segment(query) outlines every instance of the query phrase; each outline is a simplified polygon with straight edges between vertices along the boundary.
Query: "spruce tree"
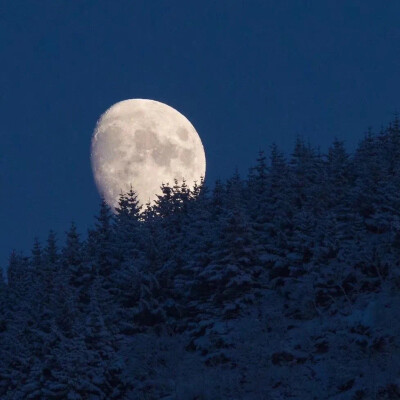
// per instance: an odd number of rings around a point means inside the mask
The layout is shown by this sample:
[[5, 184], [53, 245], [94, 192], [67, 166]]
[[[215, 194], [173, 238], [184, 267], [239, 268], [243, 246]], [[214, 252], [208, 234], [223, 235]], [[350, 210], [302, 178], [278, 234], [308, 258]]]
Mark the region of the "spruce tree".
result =
[[42, 266], [42, 250], [41, 245], [37, 237], [35, 237], [33, 247], [31, 253], [31, 265], [33, 269], [37, 272], [39, 271]]
[[120, 196], [118, 207], [116, 208], [115, 225], [116, 239], [120, 248], [118, 253], [123, 259], [128, 260], [139, 257], [141, 237], [141, 211], [142, 207], [139, 202], [136, 192], [131, 187], [129, 192]]
[[115, 237], [113, 229], [113, 218], [110, 207], [107, 204], [104, 199], [101, 201], [99, 214], [96, 218], [95, 228], [93, 232], [95, 243], [94, 256], [95, 254], [95, 267], [97, 271], [102, 277], [107, 278], [111, 272], [115, 263], [117, 257], [115, 243]]

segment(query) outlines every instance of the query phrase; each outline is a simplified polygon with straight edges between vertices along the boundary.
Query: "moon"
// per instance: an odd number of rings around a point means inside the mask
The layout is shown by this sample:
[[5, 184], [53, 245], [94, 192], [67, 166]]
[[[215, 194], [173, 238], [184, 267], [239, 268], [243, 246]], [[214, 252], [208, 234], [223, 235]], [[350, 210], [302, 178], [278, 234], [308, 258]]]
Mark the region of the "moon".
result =
[[173, 185], [176, 178], [180, 183], [184, 178], [189, 188], [193, 188], [194, 183], [205, 177], [206, 164], [205, 153], [200, 137], [193, 126], [186, 117], [173, 108], [161, 102], [145, 99], [130, 99], [116, 103], [103, 113], [97, 123], [93, 134], [91, 146], [91, 161], [95, 182], [100, 193], [107, 203], [114, 211], [117, 206], [120, 194], [128, 192], [131, 186], [137, 194], [139, 202], [143, 205], [147, 203], [154, 204], [154, 200], [161, 194], [161, 184]]

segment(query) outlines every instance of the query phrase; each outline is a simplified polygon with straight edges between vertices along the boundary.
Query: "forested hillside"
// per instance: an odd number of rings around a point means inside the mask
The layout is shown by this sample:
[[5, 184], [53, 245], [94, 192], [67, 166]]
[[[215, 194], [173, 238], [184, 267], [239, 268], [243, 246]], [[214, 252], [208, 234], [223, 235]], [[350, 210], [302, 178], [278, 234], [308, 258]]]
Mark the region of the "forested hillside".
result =
[[0, 399], [132, 399], [136, 400], [303, 399], [400, 399], [400, 266], [400, 122], [398, 118], [378, 134], [368, 132], [353, 154], [348, 154], [343, 143], [336, 139], [325, 155], [299, 138], [288, 158], [274, 145], [267, 154], [261, 152], [246, 178], [236, 173], [225, 182], [218, 181], [211, 188], [200, 182], [190, 191], [184, 181], [165, 186], [155, 205], [139, 208], [134, 189], [122, 195], [115, 215], [103, 201], [93, 226], [85, 237], [80, 236], [72, 223], [63, 239], [50, 232], [46, 243], [34, 241], [31, 254], [27, 256], [14, 250], [10, 256], [6, 279], [0, 280]]

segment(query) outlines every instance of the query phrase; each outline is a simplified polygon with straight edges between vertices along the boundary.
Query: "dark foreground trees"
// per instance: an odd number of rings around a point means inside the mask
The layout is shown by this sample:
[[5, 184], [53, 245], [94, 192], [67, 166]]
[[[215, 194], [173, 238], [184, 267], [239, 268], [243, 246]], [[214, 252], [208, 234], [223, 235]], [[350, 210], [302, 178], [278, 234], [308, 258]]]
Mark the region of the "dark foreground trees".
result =
[[[143, 366], [147, 373], [129, 373], [129, 362], [121, 353], [130, 339], [151, 333], [160, 337], [160, 347], [167, 338], [182, 335], [185, 351], [199, 357], [207, 367], [237, 368], [230, 352], [239, 346], [229, 334], [231, 322], [258, 309], [260, 319], [263, 311], [259, 308], [265, 293], [275, 293], [287, 302], [282, 317], [302, 321], [326, 315], [348, 314], [359, 297], [366, 293], [377, 293], [389, 285], [396, 291], [400, 284], [400, 130], [397, 118], [386, 130], [377, 135], [367, 133], [353, 156], [347, 153], [342, 142], [335, 140], [325, 156], [298, 138], [293, 154], [287, 160], [275, 145], [268, 158], [262, 151], [247, 178], [242, 179], [237, 172], [225, 182], [218, 181], [210, 191], [201, 180], [190, 191], [185, 182], [162, 185], [162, 193], [153, 206], [140, 207], [134, 189], [122, 195], [115, 215], [103, 201], [93, 227], [83, 239], [74, 224], [68, 229], [64, 245], [52, 231], [43, 245], [36, 239], [29, 257], [13, 251], [10, 256], [6, 279], [0, 280], [0, 397], [6, 399], [126, 399], [162, 398], [147, 385], [152, 370], [147, 364]], [[285, 352], [274, 355], [272, 365], [294, 362], [295, 355]], [[159, 367], [164, 361], [162, 351], [157, 357]]]

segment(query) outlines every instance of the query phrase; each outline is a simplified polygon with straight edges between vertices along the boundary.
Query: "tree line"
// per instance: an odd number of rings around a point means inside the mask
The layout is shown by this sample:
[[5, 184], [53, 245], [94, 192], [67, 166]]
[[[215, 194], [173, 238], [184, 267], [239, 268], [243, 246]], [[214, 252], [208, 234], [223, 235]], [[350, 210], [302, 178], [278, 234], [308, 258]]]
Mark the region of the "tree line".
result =
[[[114, 214], [103, 200], [93, 226], [83, 239], [72, 222], [62, 246], [53, 231], [44, 244], [35, 239], [29, 256], [14, 250], [10, 255], [6, 279], [0, 280], [0, 397], [7, 399], [42, 399], [46, 398], [91, 399], [125, 399], [135, 385], [133, 378], [127, 379], [124, 373], [124, 363], [118, 351], [125, 338], [151, 331], [160, 336], [187, 333], [186, 351], [201, 353], [207, 366], [226, 365], [229, 361], [222, 349], [229, 347], [223, 335], [212, 336], [205, 350], [199, 338], [212, 334], [206, 328], [220, 321], [236, 319], [257, 303], [266, 289], [275, 291], [293, 301], [288, 313], [301, 319], [307, 314], [335, 313], [342, 312], [337, 302], [342, 300], [350, 307], [360, 293], [377, 291], [386, 281], [399, 285], [400, 221], [400, 124], [398, 117], [378, 134], [368, 131], [352, 155], [347, 152], [343, 142], [336, 138], [325, 154], [298, 137], [291, 156], [287, 157], [273, 144], [268, 155], [262, 150], [245, 179], [236, 172], [226, 181], [217, 180], [211, 189], [201, 180], [190, 189], [185, 181], [162, 185], [161, 193], [153, 204], [140, 205], [134, 188], [121, 195]], [[285, 290], [295, 285], [307, 295], [296, 298], [293, 290]]]

